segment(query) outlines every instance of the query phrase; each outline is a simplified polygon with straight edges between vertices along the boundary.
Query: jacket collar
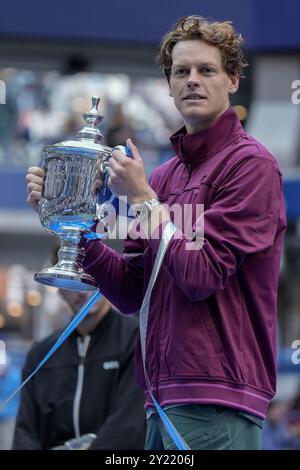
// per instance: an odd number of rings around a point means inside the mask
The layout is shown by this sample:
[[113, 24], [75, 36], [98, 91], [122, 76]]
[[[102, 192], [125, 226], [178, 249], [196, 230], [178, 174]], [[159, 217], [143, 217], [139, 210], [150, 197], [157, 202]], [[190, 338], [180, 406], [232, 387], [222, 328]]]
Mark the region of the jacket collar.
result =
[[188, 135], [185, 127], [182, 128], [170, 137], [171, 143], [178, 157], [184, 164], [192, 167], [197, 165], [220, 150], [232, 141], [238, 134], [245, 133], [233, 107], [229, 107], [209, 128]]

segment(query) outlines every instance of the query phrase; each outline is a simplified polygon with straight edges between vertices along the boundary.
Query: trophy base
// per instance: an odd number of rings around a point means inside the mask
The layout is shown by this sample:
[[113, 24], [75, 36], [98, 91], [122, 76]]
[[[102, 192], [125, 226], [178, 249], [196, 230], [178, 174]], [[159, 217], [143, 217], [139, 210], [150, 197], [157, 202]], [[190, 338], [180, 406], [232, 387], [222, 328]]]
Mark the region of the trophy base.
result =
[[76, 291], [81, 291], [83, 292], [97, 290], [97, 284], [94, 278], [88, 274], [81, 272], [72, 272], [55, 268], [48, 268], [34, 275], [34, 280], [39, 283], [63, 289], [67, 290]]

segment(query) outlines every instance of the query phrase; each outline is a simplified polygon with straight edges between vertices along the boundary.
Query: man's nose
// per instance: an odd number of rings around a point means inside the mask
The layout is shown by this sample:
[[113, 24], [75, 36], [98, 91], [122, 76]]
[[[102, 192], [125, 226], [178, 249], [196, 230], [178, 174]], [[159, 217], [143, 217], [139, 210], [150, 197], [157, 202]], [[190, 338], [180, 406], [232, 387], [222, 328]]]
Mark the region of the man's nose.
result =
[[196, 68], [192, 68], [190, 71], [187, 82], [187, 85], [190, 87], [195, 87], [199, 86], [201, 81], [200, 78], [199, 74]]

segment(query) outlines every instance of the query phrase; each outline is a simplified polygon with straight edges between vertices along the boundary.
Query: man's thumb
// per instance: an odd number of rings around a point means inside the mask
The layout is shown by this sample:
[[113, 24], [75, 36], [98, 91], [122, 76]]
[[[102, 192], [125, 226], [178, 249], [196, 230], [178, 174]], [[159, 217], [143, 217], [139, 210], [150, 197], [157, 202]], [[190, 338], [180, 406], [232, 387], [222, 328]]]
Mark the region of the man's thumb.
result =
[[130, 150], [131, 151], [133, 160], [140, 160], [141, 158], [140, 154], [139, 153], [138, 149], [129, 137], [126, 141], [126, 144], [127, 146]]

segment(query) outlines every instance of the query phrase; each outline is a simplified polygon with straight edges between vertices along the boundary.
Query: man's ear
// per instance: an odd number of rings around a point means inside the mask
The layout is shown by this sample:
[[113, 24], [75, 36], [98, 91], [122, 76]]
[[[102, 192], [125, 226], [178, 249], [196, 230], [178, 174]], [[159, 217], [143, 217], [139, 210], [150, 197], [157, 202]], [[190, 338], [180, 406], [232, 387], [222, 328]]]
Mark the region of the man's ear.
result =
[[230, 79], [229, 88], [229, 94], [235, 94], [238, 89], [239, 85], [239, 75], [237, 74], [233, 74], [228, 78]]

